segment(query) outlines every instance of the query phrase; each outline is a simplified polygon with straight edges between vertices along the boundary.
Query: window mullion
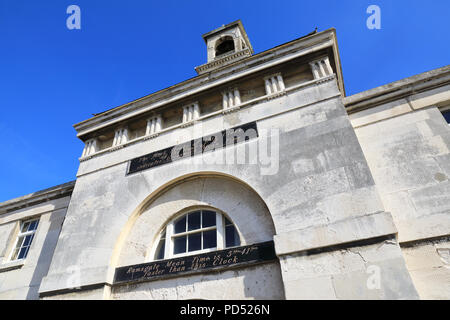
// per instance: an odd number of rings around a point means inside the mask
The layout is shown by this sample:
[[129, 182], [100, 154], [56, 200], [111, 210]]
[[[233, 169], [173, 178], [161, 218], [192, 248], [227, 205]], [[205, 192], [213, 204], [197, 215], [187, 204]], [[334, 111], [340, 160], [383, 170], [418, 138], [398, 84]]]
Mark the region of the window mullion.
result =
[[[203, 228], [203, 212], [201, 209], [200, 214], [200, 230], [204, 229]], [[200, 249], [203, 250], [203, 232], [202, 230], [200, 234], [200, 239], [201, 243], [200, 245]]]
[[[20, 248], [22, 248], [24, 246], [25, 238], [27, 237], [23, 236], [19, 236], [18, 241], [16, 245], [17, 246]], [[19, 244], [20, 241], [20, 246]]]
[[203, 250], [204, 249], [203, 238], [203, 231], [201, 231], [200, 234], [200, 239], [201, 243], [200, 246], [200, 250]]
[[216, 230], [217, 238], [217, 250], [220, 250], [224, 248], [225, 246], [225, 242], [224, 244], [225, 239], [224, 232], [223, 220], [223, 216], [221, 214], [216, 212], [216, 224], [217, 232]]
[[25, 236], [33, 234], [35, 231], [33, 230], [34, 231], [30, 231], [24, 232], [19, 234], [19, 236]]
[[189, 235], [186, 234], [185, 236], [186, 238], [185, 243], [186, 241], [186, 248], [185, 253], [188, 253], [189, 251]]
[[25, 246], [27, 247], [23, 247], [25, 248], [24, 257], [25, 259], [27, 257], [29, 249], [30, 249], [30, 246]]
[[[10, 256], [8, 260], [10, 261], [14, 259], [14, 260], [17, 258], [14, 258], [15, 252], [17, 251], [18, 247], [18, 243], [20, 240], [20, 236], [18, 236], [12, 249]], [[19, 245], [19, 249], [20, 251], [20, 247]]]
[[175, 237], [186, 236], [192, 234], [199, 233], [204, 231], [208, 231], [216, 229], [216, 226], [212, 226], [210, 227], [202, 228], [189, 231], [180, 233], [177, 233], [173, 235], [174, 239]]
[[173, 221], [167, 225], [166, 232], [166, 236], [165, 247], [164, 258], [166, 259], [171, 257], [172, 256], [173, 248], [173, 241], [172, 237], [173, 233], [174, 223]]

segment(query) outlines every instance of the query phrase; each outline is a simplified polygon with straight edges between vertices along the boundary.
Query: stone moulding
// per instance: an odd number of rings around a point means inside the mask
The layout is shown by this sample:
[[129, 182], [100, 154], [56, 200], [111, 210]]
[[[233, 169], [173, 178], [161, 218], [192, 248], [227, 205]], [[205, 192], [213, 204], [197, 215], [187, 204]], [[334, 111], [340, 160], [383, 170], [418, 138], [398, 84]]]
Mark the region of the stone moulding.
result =
[[118, 150], [123, 148], [126, 143], [124, 145], [120, 145], [109, 148], [107, 150], [111, 152], [114, 151]]
[[146, 140], [153, 139], [159, 136], [159, 131], [158, 133], [150, 134], [152, 135], [147, 135], [143, 137], [143, 140]]
[[282, 91], [271, 94], [267, 96], [267, 101], [280, 97], [286, 95], [286, 91], [284, 90]]
[[0, 273], [13, 270], [16, 269], [22, 268], [24, 266], [25, 262], [25, 260], [16, 260], [18, 261], [13, 261], [7, 262], [0, 264]]
[[[93, 155], [88, 155], [90, 156], [86, 156], [79, 159], [80, 162], [83, 162], [91, 159], [95, 156]], [[109, 150], [112, 151], [114, 150]]]
[[60, 289], [48, 291], [40, 291], [39, 293], [39, 297], [42, 298], [52, 297], [52, 296], [65, 294], [76, 293], [93, 290], [104, 289], [107, 285], [108, 287], [112, 286], [108, 283], [104, 282], [100, 282], [100, 283], [91, 284], [87, 285], [80, 285], [79, 287], [71, 288]]
[[[260, 97], [247, 101], [246, 101], [235, 107], [223, 110], [223, 109], [200, 117], [196, 119], [186, 123], [180, 123], [162, 130], [157, 134], [161, 134], [180, 128], [184, 128], [194, 124], [196, 122], [203, 120], [232, 112], [236, 112], [242, 109], [262, 103], [271, 100], [279, 98], [286, 95], [291, 92], [294, 92], [307, 87], [320, 84], [326, 82], [330, 81], [336, 78], [334, 74], [327, 77], [322, 78], [317, 80], [313, 80], [290, 87], [287, 88], [283, 91], [275, 94], [269, 95], [264, 95]], [[122, 145], [101, 150], [96, 153], [89, 156], [89, 158], [79, 158], [80, 163], [81, 162], [103, 155], [103, 154], [115, 151], [118, 149], [126, 147], [140, 142], [149, 139], [146, 135], [138, 138], [130, 140]]]
[[374, 107], [412, 95], [427, 91], [447, 85], [450, 83], [450, 66], [446, 66], [441, 68], [430, 71], [394, 82], [344, 98], [343, 101], [347, 111], [350, 114]]
[[[85, 120], [74, 125], [77, 132], [77, 137], [81, 137], [97, 130], [130, 118], [158, 108], [168, 103], [172, 103], [201, 92], [224, 84], [254, 73], [258, 71], [264, 70], [291, 60], [331, 48], [334, 50], [334, 58], [338, 66], [336, 67], [337, 71], [338, 87], [344, 92], [339, 56], [337, 50], [336, 36], [335, 29], [332, 28], [315, 34], [302, 37], [280, 46], [265, 51], [238, 61], [227, 66], [195, 77], [165, 89], [159, 91], [144, 97], [130, 102], [95, 115], [93, 118]], [[269, 62], [266, 59], [276, 57]]]
[[6, 213], [23, 208], [29, 207], [34, 205], [55, 199], [66, 197], [71, 195], [76, 181], [72, 181], [67, 183], [33, 193], [14, 199], [9, 200], [2, 203], [0, 203], [0, 215]]
[[202, 74], [212, 69], [218, 68], [224, 65], [228, 62], [231, 62], [241, 57], [246, 56], [251, 56], [251, 50], [247, 48], [240, 51], [229, 54], [213, 61], [195, 68], [198, 74]]
[[316, 83], [319, 84], [330, 81], [333, 79], [334, 79], [335, 76], [333, 75], [329, 75], [331, 76], [325, 76], [327, 77], [320, 78], [316, 80]]
[[240, 110], [241, 106], [239, 105], [237, 106], [236, 106], [222, 110], [222, 114], [227, 114], [235, 112], [239, 110]]
[[295, 253], [304, 252], [347, 244], [358, 241], [363, 241], [371, 239], [387, 238], [391, 238], [397, 234], [397, 230], [393, 221], [391, 214], [388, 212], [379, 212], [372, 214], [354, 217], [347, 219], [338, 221], [328, 225], [311, 227], [306, 229], [292, 231], [276, 235], [274, 237], [276, 252], [278, 256]]
[[194, 125], [195, 122], [197, 122], [197, 118], [196, 120], [193, 120], [180, 124], [180, 128], [184, 128]]

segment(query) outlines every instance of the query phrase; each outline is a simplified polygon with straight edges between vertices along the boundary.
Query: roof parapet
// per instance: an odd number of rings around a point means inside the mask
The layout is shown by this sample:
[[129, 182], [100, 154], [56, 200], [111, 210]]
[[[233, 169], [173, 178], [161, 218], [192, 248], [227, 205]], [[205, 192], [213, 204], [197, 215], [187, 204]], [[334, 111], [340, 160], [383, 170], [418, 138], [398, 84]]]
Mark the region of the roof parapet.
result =
[[442, 86], [450, 83], [450, 65], [449, 65], [406, 78], [381, 86], [346, 97], [343, 100], [343, 101], [348, 113], [356, 112], [373, 107], [408, 96]]
[[41, 203], [71, 195], [76, 181], [72, 181], [62, 184], [49, 188], [26, 195], [13, 199], [0, 203], [0, 215], [16, 210], [32, 206]]

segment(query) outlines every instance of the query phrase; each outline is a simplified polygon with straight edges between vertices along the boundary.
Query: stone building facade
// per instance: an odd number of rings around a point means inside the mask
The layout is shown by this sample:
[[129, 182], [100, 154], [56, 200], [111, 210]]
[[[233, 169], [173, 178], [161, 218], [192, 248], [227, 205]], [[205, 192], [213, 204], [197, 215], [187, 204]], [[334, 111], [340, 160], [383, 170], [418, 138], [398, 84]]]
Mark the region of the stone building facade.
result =
[[345, 93], [335, 29], [315, 32], [255, 55], [241, 21], [235, 21], [203, 35], [207, 48], [207, 63], [196, 68], [198, 76], [155, 93], [99, 114], [74, 126], [79, 139], [85, 142], [76, 181], [0, 203], [0, 299], [450, 299], [450, 128], [448, 124], [450, 104], [450, 67], [441, 68], [348, 97]]

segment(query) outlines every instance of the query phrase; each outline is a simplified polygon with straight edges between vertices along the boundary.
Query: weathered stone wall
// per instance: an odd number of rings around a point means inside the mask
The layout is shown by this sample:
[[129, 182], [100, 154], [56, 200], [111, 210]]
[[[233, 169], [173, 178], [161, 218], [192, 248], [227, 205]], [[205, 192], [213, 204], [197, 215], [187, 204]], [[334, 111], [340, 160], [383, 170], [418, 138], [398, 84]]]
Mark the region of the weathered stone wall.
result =
[[[450, 268], [448, 264], [450, 221], [450, 129], [437, 106], [444, 106], [450, 102], [450, 85], [444, 85], [417, 93], [413, 89], [448, 81], [447, 67], [394, 83], [391, 87], [373, 89], [381, 92], [406, 83], [411, 83], [404, 91], [411, 90], [409, 97], [405, 92], [401, 98], [387, 103], [378, 104], [363, 111], [350, 113], [350, 117], [372, 173], [386, 210], [392, 213], [398, 231], [398, 237], [409, 272], [421, 298], [426, 299], [450, 299]], [[371, 92], [360, 94], [359, 100], [366, 95], [370, 96]], [[372, 100], [368, 97], [364, 103], [369, 105]], [[417, 81], [426, 77], [426, 82]], [[350, 96], [347, 101], [356, 100]]]
[[75, 289], [70, 292], [66, 292], [59, 294], [53, 294], [50, 296], [41, 296], [41, 300], [103, 300], [108, 299], [110, 290], [110, 288], [106, 286], [94, 289], [86, 288], [79, 290]]
[[0, 263], [4, 264], [5, 263], [6, 263], [11, 251], [12, 242], [14, 242], [14, 235], [17, 233], [18, 223], [14, 221], [9, 221], [11, 222], [6, 222], [2, 224], [0, 224]]
[[[447, 67], [342, 99], [343, 87], [334, 29], [286, 44], [224, 68], [224, 63], [218, 64], [216, 70], [118, 108], [108, 111], [75, 126], [81, 138], [87, 142], [97, 138], [99, 150], [82, 157], [69, 207], [69, 197], [55, 200], [42, 199], [43, 204], [0, 214], [0, 298], [31, 299], [103, 299], [384, 299], [449, 298], [450, 162], [450, 130], [435, 106], [450, 102]], [[113, 285], [115, 267], [151, 261], [155, 242], [162, 227], [182, 210], [203, 206], [215, 208], [234, 221], [244, 245], [273, 240], [278, 261], [257, 265], [218, 270], [134, 284]], [[260, 136], [243, 143], [127, 175], [131, 159], [251, 122], [256, 123]], [[17, 232], [20, 219], [41, 215], [40, 225], [28, 257], [24, 263], [6, 261]], [[183, 123], [181, 104], [199, 100], [203, 114], [200, 121]], [[165, 129], [154, 135], [144, 135], [148, 116], [155, 116], [154, 111], [162, 112]], [[231, 109], [225, 107], [219, 92], [230, 88], [239, 86], [241, 101]], [[280, 71], [285, 82], [274, 95], [264, 84], [264, 77]], [[129, 126], [129, 142], [112, 147], [115, 131], [120, 124]], [[311, 71], [309, 61], [326, 55], [327, 73], [320, 76], [316, 67]], [[223, 162], [236, 152], [246, 154], [246, 163]], [[210, 59], [214, 48], [208, 43]]]
[[[394, 219], [399, 232], [399, 242], [406, 242], [448, 235], [450, 231], [450, 128], [439, 111], [436, 107], [430, 107], [372, 123], [356, 128], [356, 132], [373, 175], [386, 210], [392, 213]], [[351, 117], [356, 120], [358, 113]]]
[[[38, 291], [43, 277], [47, 274], [50, 264], [52, 260], [53, 254], [64, 219], [70, 197], [66, 197], [58, 199], [52, 200], [23, 209], [18, 210], [0, 215], [0, 299], [38, 299], [39, 295]], [[25, 260], [11, 262], [7, 260], [16, 241], [19, 229], [20, 221], [36, 217], [40, 217], [39, 224], [27, 256]]]
[[126, 240], [122, 243], [118, 243], [116, 250], [120, 250], [117, 266], [125, 266], [152, 261], [152, 250], [163, 227], [180, 212], [199, 207], [210, 207], [224, 213], [235, 225], [240, 236], [241, 245], [245, 245], [268, 241], [272, 240], [275, 231], [271, 216], [264, 203], [255, 192], [238, 182], [224, 177], [210, 177], [206, 178], [198, 178], [179, 183], [155, 199], [149, 199], [150, 205], [135, 218], [126, 235]]
[[449, 236], [440, 240], [423, 241], [414, 245], [402, 247], [402, 251], [410, 274], [421, 299], [433, 299], [448, 300], [450, 297], [450, 245]]
[[293, 299], [324, 299], [328, 300], [341, 299], [361, 300], [366, 299], [417, 299], [418, 297], [416, 293], [397, 242], [392, 239], [362, 246], [353, 246], [328, 252], [313, 254], [295, 254], [283, 256], [281, 263], [285, 286], [286, 295]]
[[[104, 283], [112, 283], [118, 245], [124, 241], [135, 221], [145, 209], [149, 199], [153, 198], [168, 187], [188, 177], [203, 176], [224, 176], [234, 179], [254, 191], [265, 204], [274, 226], [276, 250], [281, 259], [283, 286], [291, 289], [295, 284], [290, 277], [295, 270], [283, 265], [283, 256], [304, 251], [303, 239], [295, 232], [306, 229], [310, 237], [319, 237], [312, 247], [324, 247], [379, 237], [391, 236], [397, 231], [388, 223], [392, 219], [384, 211], [362, 151], [342, 103], [336, 80], [330, 79], [307, 83], [278, 97], [250, 105], [236, 112], [209, 118], [193, 126], [166, 132], [153, 139], [140, 142], [112, 152], [103, 154], [81, 163], [77, 181], [49, 274], [44, 280], [39, 292], [47, 295], [67, 288], [66, 283], [72, 275], [66, 271], [71, 266], [80, 266], [80, 284], [81, 288]], [[194, 159], [185, 159], [126, 176], [128, 160], [177, 144], [243, 124], [256, 121], [260, 136], [239, 146], [229, 147], [198, 156]], [[240, 164], [217, 164], [210, 160], [216, 157], [235, 152], [238, 148], [248, 153], [251, 147], [262, 148], [267, 141], [273, 142], [265, 152], [273, 155], [272, 163]], [[376, 229], [367, 228], [344, 240], [334, 237], [332, 232], [315, 232], [327, 226], [339, 225], [343, 229], [353, 226], [364, 216], [375, 221], [373, 225]], [[409, 275], [401, 274], [403, 259], [397, 249], [391, 256], [399, 266], [393, 269], [387, 268], [394, 285], [410, 288], [409, 297], [415, 297], [414, 287], [407, 285]], [[260, 227], [267, 228], [257, 236], [250, 237], [252, 227], [237, 212], [233, 218], [244, 237], [256, 241], [271, 232], [264, 221]], [[161, 227], [164, 219], [160, 219], [150, 229], [150, 233]], [[310, 283], [316, 282], [320, 286], [321, 274], [310, 277]], [[293, 241], [285, 251], [286, 237]], [[295, 294], [286, 294], [286, 299], [297, 298]], [[383, 260], [384, 252], [378, 252], [378, 259]], [[404, 291], [397, 294], [399, 298], [408, 294]], [[122, 256], [123, 261], [132, 261], [130, 257]], [[246, 209], [242, 214], [255, 211]], [[253, 201], [253, 197], [248, 197], [247, 202]], [[380, 292], [380, 297], [389, 295]], [[342, 265], [343, 275], [346, 268]]]

